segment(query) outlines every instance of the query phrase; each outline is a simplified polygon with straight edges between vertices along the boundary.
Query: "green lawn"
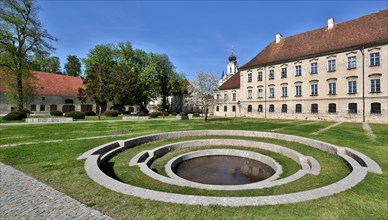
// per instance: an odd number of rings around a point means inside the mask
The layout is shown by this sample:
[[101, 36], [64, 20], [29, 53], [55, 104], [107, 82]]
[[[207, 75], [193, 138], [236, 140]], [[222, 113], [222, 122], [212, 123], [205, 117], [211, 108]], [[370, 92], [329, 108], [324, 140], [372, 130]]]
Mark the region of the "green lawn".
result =
[[[23, 144], [15, 147], [0, 147], [0, 161], [16, 168], [90, 206], [118, 219], [311, 219], [387, 219], [388, 207], [387, 201], [388, 171], [388, 125], [371, 124], [371, 127], [377, 137], [374, 141], [367, 137], [359, 123], [345, 123], [317, 135], [311, 133], [334, 123], [324, 121], [304, 126], [307, 121], [294, 121], [242, 118], [215, 118], [206, 123], [200, 120], [180, 121], [169, 118], [140, 121], [104, 121], [96, 123], [80, 123], [29, 125], [14, 125], [0, 126], [0, 145], [15, 144]], [[367, 155], [377, 162], [383, 170], [382, 175], [368, 173], [367, 177], [354, 188], [332, 196], [308, 202], [286, 205], [254, 207], [230, 207], [182, 205], [145, 200], [120, 194], [107, 189], [90, 180], [84, 169], [84, 161], [75, 160], [79, 155], [90, 149], [102, 144], [115, 140], [162, 132], [202, 129], [221, 129], [267, 131], [279, 129], [275, 132], [307, 137], [355, 149]], [[340, 159], [334, 156], [303, 145], [279, 140], [259, 139], [254, 140], [274, 143], [294, 149], [306, 155], [311, 155], [319, 161], [322, 167], [321, 174], [317, 176], [307, 175], [299, 180], [286, 185], [267, 189], [236, 191], [210, 191], [166, 185], [147, 177], [136, 168], [127, 166], [131, 156], [138, 152], [186, 138], [166, 140], [145, 144], [124, 152], [110, 160], [106, 168], [114, 171], [118, 178], [125, 182], [144, 187], [164, 191], [203, 195], [232, 196], [267, 195], [291, 192], [314, 188], [334, 182], [346, 175], [350, 170]], [[275, 158], [283, 167], [288, 166], [283, 175], [292, 175], [298, 168], [296, 163], [278, 154], [259, 150], [257, 151]], [[184, 150], [171, 153], [156, 161], [153, 168], [160, 169], [172, 156], [185, 152]], [[86, 140], [76, 140], [78, 138], [104, 136], [98, 139]], [[63, 142], [51, 143], [41, 143], [54, 140], [67, 140]], [[108, 135], [124, 135], [118, 137]]]

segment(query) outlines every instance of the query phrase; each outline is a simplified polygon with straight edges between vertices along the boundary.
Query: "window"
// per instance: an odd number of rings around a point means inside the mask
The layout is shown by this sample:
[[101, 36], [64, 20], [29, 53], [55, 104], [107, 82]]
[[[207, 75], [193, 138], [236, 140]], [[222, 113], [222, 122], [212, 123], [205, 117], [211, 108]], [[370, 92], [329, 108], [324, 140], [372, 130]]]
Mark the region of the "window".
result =
[[252, 82], [252, 73], [248, 73], [248, 82]]
[[287, 104], [282, 104], [281, 111], [283, 113], [287, 113]]
[[252, 105], [248, 105], [247, 111], [250, 112], [252, 112]]
[[313, 96], [317, 96], [318, 94], [318, 84], [311, 84], [311, 95]]
[[329, 83], [329, 94], [331, 95], [336, 94], [336, 83]]
[[236, 110], [236, 106], [233, 105], [232, 108], [232, 112], [235, 112]]
[[272, 97], [273, 99], [274, 95], [274, 88], [269, 88], [269, 97]]
[[311, 105], [311, 113], [318, 113], [318, 104], [314, 104], [316, 103], [312, 104]]
[[281, 71], [281, 78], [287, 78], [287, 68], [282, 68]]
[[258, 98], [262, 98], [263, 96], [263, 89], [258, 89]]
[[295, 111], [297, 113], [302, 113], [302, 105], [300, 104], [296, 104]]
[[219, 109], [219, 106], [216, 106], [216, 110], [218, 113]]
[[263, 112], [263, 105], [258, 105], [258, 112]]
[[350, 56], [352, 57], [348, 57], [348, 69], [356, 69], [356, 56]]
[[375, 113], [380, 114], [381, 112], [381, 104], [379, 103], [371, 103], [371, 113]]
[[269, 73], [269, 80], [273, 80], [274, 78], [274, 70], [270, 70]]
[[227, 112], [227, 106], [224, 106], [224, 112]]
[[47, 99], [44, 97], [42, 97], [42, 101], [45, 101]]
[[227, 101], [228, 99], [228, 95], [226, 94], [224, 94], [224, 101]]
[[50, 105], [50, 111], [56, 111], [57, 109], [57, 105]]
[[357, 103], [349, 103], [348, 106], [348, 113], [357, 113]]
[[336, 113], [336, 104], [334, 103], [329, 103], [328, 108], [328, 112], [331, 113]]
[[263, 81], [263, 75], [261, 71], [259, 72], [258, 73], [258, 79], [256, 80], [260, 81]]
[[311, 63], [310, 66], [310, 73], [313, 74], [317, 74], [318, 72], [318, 66], [316, 62], [315, 63]]
[[302, 70], [301, 65], [299, 65], [295, 66], [296, 75], [295, 73], [296, 76], [301, 76], [302, 74]]
[[269, 106], [269, 112], [274, 112], [274, 106], [275, 105], [271, 104]]
[[72, 104], [75, 102], [71, 99], [65, 99], [65, 104]]
[[287, 87], [282, 87], [282, 97], [287, 97], [288, 96], [287, 91]]
[[371, 53], [370, 56], [370, 66], [379, 66], [380, 64], [380, 53], [378, 52], [374, 53]]
[[253, 90], [249, 89], [247, 94], [247, 98], [250, 99], [252, 99], [252, 91]]
[[336, 60], [328, 60], [328, 72], [331, 72], [336, 71]]
[[348, 81], [348, 93], [357, 93], [357, 82], [355, 81]]
[[302, 86], [300, 85], [298, 85], [294, 88], [296, 88], [296, 96], [302, 96]]
[[371, 82], [371, 90], [372, 94], [374, 92], [379, 92], [381, 91], [380, 88], [381, 90], [380, 85], [380, 79], [372, 79]]
[[36, 111], [36, 105], [31, 105], [30, 107], [30, 111]]
[[236, 101], [236, 93], [232, 93], [232, 101]]
[[45, 105], [40, 105], [40, 111], [45, 111]]
[[218, 93], [216, 96], [217, 101], [218, 100], [220, 99], [220, 95]]

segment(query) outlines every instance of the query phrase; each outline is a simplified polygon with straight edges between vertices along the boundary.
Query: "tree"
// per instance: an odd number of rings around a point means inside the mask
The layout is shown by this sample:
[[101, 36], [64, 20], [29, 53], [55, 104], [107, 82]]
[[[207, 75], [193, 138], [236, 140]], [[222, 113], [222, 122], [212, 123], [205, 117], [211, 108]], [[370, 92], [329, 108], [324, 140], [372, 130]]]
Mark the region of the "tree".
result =
[[28, 67], [30, 70], [41, 71], [45, 72], [61, 74], [61, 70], [59, 57], [54, 56], [48, 57], [42, 57], [35, 55], [29, 58], [29, 67]]
[[213, 106], [214, 105], [216, 101], [214, 97], [215, 93], [218, 88], [218, 84], [214, 74], [210, 72], [211, 73], [206, 73], [200, 72], [196, 74], [195, 78], [196, 79], [191, 82], [191, 85], [189, 89], [189, 101], [194, 104], [203, 108], [204, 109], [205, 117], [205, 121], [207, 121], [208, 115], [208, 108]]
[[176, 74], [174, 70], [175, 68], [167, 55], [163, 54], [156, 54], [156, 71], [158, 79], [159, 94], [161, 95], [162, 99], [161, 107], [162, 109], [160, 110], [164, 111], [168, 108], [167, 97], [170, 93], [171, 88], [169, 82], [171, 77]]
[[25, 96], [23, 86], [30, 81], [27, 79], [32, 77], [30, 72], [28, 70], [28, 57], [34, 54], [41, 56], [47, 55], [51, 51], [55, 49], [48, 42], [56, 39], [45, 30], [38, 19], [37, 14], [39, 10], [34, 0], [1, 0], [0, 5], [0, 66], [4, 73], [13, 77], [9, 86], [14, 87], [17, 109], [21, 111], [23, 108], [25, 100]]
[[79, 77], [81, 74], [81, 64], [80, 60], [77, 56], [73, 55], [68, 55], [67, 58], [67, 63], [64, 65], [65, 73], [69, 76]]

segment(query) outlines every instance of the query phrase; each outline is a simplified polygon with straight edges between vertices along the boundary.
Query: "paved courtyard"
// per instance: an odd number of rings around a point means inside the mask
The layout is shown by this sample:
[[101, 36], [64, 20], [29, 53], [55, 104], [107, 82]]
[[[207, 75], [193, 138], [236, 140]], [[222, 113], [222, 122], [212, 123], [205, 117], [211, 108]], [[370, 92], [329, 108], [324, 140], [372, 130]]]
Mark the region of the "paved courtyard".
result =
[[111, 219], [111, 218], [94, 209], [88, 207], [76, 200], [38, 181], [7, 165], [0, 163], [0, 219]]

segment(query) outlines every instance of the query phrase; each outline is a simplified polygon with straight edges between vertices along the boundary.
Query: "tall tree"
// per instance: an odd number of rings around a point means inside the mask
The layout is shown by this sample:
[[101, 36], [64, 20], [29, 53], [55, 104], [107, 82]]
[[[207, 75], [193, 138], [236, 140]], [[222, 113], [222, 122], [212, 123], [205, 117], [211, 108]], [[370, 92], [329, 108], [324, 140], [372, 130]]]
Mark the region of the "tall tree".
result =
[[158, 80], [159, 94], [161, 95], [162, 101], [161, 105], [162, 111], [164, 111], [168, 108], [167, 97], [170, 93], [171, 88], [170, 83], [169, 84], [171, 76], [176, 74], [174, 70], [175, 68], [167, 55], [163, 54], [161, 54], [156, 55], [156, 73], [157, 71]]
[[208, 108], [213, 106], [214, 105], [216, 101], [214, 97], [215, 93], [218, 88], [218, 83], [213, 73], [206, 73], [200, 72], [196, 74], [195, 78], [196, 79], [191, 82], [191, 85], [189, 91], [190, 96], [189, 97], [189, 101], [194, 104], [203, 108], [204, 109], [205, 117], [205, 121], [207, 121], [208, 115]]
[[45, 30], [42, 25], [37, 16], [39, 9], [34, 0], [0, 0], [0, 66], [5, 73], [5, 74], [13, 76], [14, 85], [10, 84], [9, 86], [13, 86], [16, 92], [16, 102], [18, 110], [22, 110], [24, 105], [25, 96], [23, 87], [24, 83], [29, 83], [27, 79], [31, 77], [31, 75], [28, 71], [28, 57], [35, 53], [41, 56], [46, 55], [54, 49], [49, 42], [56, 39]]
[[79, 77], [81, 74], [81, 64], [80, 60], [77, 56], [73, 55], [68, 55], [67, 58], [67, 62], [64, 66], [65, 72], [68, 76], [72, 76]]
[[59, 57], [54, 56], [48, 57], [42, 57], [35, 55], [29, 58], [30, 62], [29, 67], [30, 70], [41, 71], [45, 72], [61, 74], [61, 69]]

